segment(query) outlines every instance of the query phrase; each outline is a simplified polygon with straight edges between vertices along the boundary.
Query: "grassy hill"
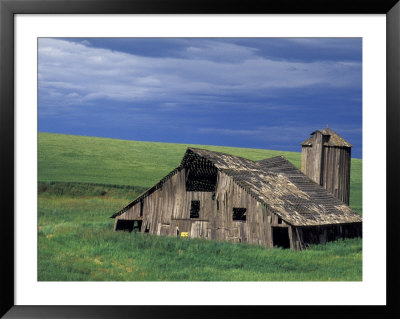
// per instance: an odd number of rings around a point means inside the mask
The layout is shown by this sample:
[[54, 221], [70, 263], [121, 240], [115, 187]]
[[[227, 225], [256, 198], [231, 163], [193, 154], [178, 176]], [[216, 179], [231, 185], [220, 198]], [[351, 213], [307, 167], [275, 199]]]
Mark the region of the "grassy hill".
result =
[[[191, 146], [210, 150], [223, 152], [253, 160], [258, 160], [279, 155], [283, 155], [297, 167], [301, 168], [301, 154], [296, 152], [290, 152], [254, 149], [201, 145], [162, 143], [131, 141], [103, 138], [43, 133], [38, 133], [38, 181], [55, 181], [137, 186], [147, 188], [154, 184], [179, 165], [187, 147]], [[352, 159], [351, 168], [351, 183], [350, 204], [357, 212], [362, 213], [362, 159]]]
[[[146, 188], [151, 186], [178, 165], [188, 145], [129, 141], [78, 136], [38, 133], [38, 175], [39, 179], [38, 214], [38, 281], [138, 280], [142, 281], [167, 280], [258, 281], [295, 281], [362, 280], [362, 239], [354, 239], [313, 246], [302, 252], [278, 249], [266, 249], [260, 246], [245, 244], [234, 244], [197, 239], [166, 238], [153, 235], [129, 234], [122, 232], [113, 232], [113, 220], [108, 217], [126, 204]], [[301, 153], [211, 146], [191, 145], [197, 147], [220, 151], [256, 160], [284, 154], [295, 166], [300, 167]], [[351, 206], [361, 214], [362, 210], [361, 197], [362, 176], [361, 171], [362, 160], [353, 158], [351, 176]]]
[[254, 160], [258, 160], [279, 155], [284, 155], [298, 167], [301, 166], [299, 153], [227, 147], [186, 144], [181, 144], [146, 142], [132, 141], [103, 138], [67, 135], [44, 133], [39, 133], [38, 137], [39, 163], [39, 181], [70, 181], [108, 184], [131, 185], [149, 187], [178, 166], [186, 150], [190, 146], [228, 153]]

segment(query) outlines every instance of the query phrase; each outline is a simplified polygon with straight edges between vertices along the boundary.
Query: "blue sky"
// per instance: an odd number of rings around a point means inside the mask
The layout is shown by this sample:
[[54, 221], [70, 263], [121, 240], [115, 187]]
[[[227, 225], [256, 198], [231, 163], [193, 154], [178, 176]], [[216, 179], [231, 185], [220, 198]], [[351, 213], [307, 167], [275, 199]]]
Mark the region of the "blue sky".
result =
[[301, 142], [308, 138], [311, 132], [328, 126], [353, 144], [352, 157], [362, 158], [362, 38], [40, 38], [38, 53], [38, 116], [39, 132], [46, 132], [105, 137], [132, 140], [234, 146], [299, 152]]

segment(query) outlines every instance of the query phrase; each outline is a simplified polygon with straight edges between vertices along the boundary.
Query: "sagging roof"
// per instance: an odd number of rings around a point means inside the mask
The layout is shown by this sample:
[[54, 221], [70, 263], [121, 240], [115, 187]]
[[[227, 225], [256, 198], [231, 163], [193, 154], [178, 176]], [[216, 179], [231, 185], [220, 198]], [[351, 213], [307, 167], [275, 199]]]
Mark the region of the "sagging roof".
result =
[[228, 175], [249, 194], [289, 224], [296, 226], [309, 226], [361, 222], [362, 218], [348, 206], [336, 198], [322, 187], [311, 180], [286, 159], [282, 156], [275, 157], [258, 161], [253, 161], [243, 158], [223, 153], [193, 148], [188, 148], [179, 166], [154, 186], [145, 192], [123, 209], [112, 216], [113, 217], [120, 215], [141, 200], [162, 186], [166, 179], [172, 176], [185, 167], [190, 167], [193, 163], [207, 160], [220, 171]]
[[313, 140], [313, 135], [317, 132], [321, 132], [324, 137], [326, 137], [325, 141], [323, 143], [324, 146], [343, 147], [352, 147], [352, 144], [351, 144], [342, 138], [342, 137], [332, 130], [328, 128], [326, 128], [322, 130], [318, 130], [311, 133], [312, 136], [308, 139], [301, 143], [302, 146], [312, 146]]

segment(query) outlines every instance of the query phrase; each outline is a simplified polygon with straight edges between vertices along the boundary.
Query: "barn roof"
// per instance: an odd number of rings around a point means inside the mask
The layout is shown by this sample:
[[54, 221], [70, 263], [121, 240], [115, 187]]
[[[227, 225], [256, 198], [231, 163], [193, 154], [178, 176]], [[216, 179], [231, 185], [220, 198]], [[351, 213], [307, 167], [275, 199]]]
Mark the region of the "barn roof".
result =
[[307, 226], [361, 222], [361, 217], [348, 206], [336, 198], [322, 187], [311, 180], [286, 159], [282, 156], [275, 157], [258, 161], [253, 161], [243, 158], [223, 153], [194, 148], [188, 148], [179, 166], [163, 179], [132, 202], [122, 210], [116, 213], [111, 217], [116, 217], [162, 186], [165, 181], [183, 168], [205, 160], [222, 172], [229, 176], [252, 196], [288, 223], [295, 226]]
[[352, 144], [351, 144], [342, 138], [342, 137], [332, 130], [328, 128], [326, 128], [322, 130], [318, 130], [311, 133], [312, 136], [306, 140], [300, 145], [305, 146], [312, 146], [313, 140], [313, 135], [317, 132], [321, 132], [323, 136], [327, 137], [328, 138], [324, 141], [323, 145], [327, 146], [346, 147], [352, 147]]

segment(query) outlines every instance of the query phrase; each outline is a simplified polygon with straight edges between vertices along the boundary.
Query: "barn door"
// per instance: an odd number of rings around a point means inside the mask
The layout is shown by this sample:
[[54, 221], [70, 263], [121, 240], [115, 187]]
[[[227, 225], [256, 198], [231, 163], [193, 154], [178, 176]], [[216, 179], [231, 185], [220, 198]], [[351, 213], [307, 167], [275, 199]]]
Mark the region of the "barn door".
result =
[[283, 248], [290, 248], [290, 243], [289, 236], [288, 227], [272, 227], [272, 233], [273, 243], [273, 247], [277, 246]]

